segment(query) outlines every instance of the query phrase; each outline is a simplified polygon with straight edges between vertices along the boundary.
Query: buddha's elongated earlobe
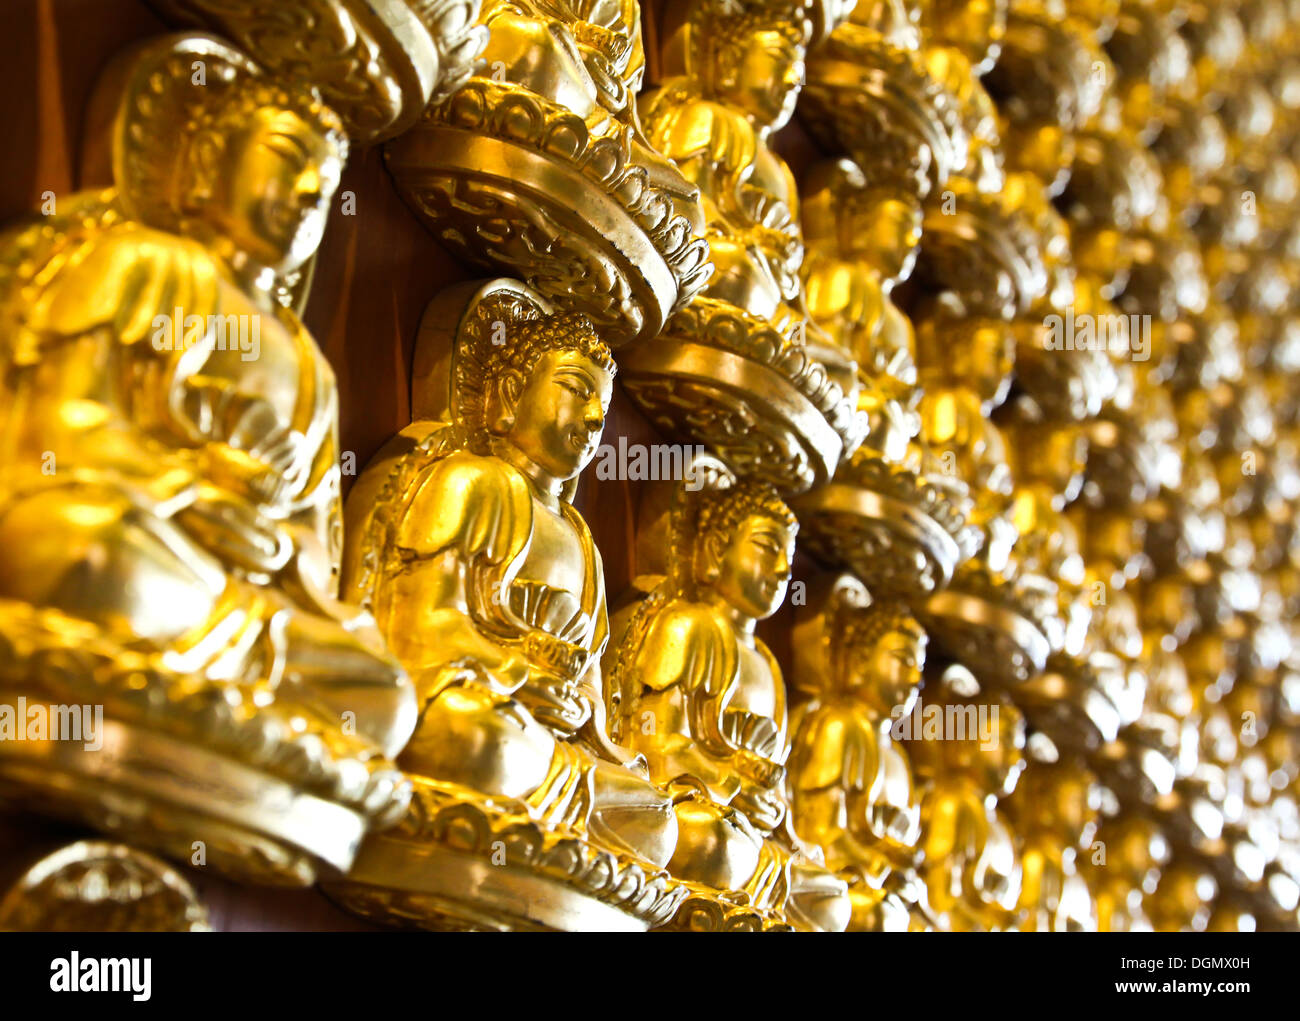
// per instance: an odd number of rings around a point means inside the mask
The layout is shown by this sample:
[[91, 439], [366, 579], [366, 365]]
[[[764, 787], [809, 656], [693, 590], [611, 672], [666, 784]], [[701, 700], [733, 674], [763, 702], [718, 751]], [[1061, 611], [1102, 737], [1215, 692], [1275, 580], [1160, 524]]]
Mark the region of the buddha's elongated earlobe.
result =
[[215, 185], [224, 148], [224, 143], [220, 136], [211, 131], [203, 131], [191, 142], [187, 153], [190, 178], [189, 193], [185, 196], [192, 205], [199, 205], [211, 199], [214, 193]]
[[720, 572], [720, 561], [724, 550], [720, 548], [721, 544], [718, 535], [710, 535], [705, 537], [699, 548], [696, 563], [697, 578], [704, 584], [709, 585], [716, 583]]
[[522, 380], [517, 372], [504, 372], [498, 383], [494, 399], [496, 413], [490, 416], [490, 429], [494, 434], [503, 435], [509, 432], [514, 425], [516, 417], [515, 410], [523, 385]]

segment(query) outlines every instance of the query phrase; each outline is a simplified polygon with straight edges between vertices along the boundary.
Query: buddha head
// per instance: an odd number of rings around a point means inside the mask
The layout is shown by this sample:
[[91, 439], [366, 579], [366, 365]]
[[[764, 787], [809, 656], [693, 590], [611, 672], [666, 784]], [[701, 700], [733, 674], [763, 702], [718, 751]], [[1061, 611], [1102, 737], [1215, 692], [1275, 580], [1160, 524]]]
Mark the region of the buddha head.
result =
[[575, 479], [596, 455], [613, 390], [616, 367], [611, 353], [586, 317], [578, 313], [562, 313], [516, 323], [507, 344], [491, 344], [483, 393], [485, 426], [497, 444], [504, 444], [523, 455], [548, 481], [562, 483]]
[[1076, 498], [1082, 486], [1087, 454], [1087, 438], [1083, 430], [1074, 424], [1049, 423], [1038, 403], [1024, 396], [1005, 406], [1007, 413], [1002, 420], [1003, 431], [1008, 440], [1007, 451], [1014, 478], [1021, 485], [1040, 483], [1057, 498], [1051, 504], [1058, 509]]
[[743, 112], [757, 129], [776, 132], [791, 119], [805, 76], [805, 54], [811, 29], [803, 3], [790, 2], [699, 5], [699, 22], [691, 27], [697, 69], [710, 95]]
[[1159, 868], [1169, 859], [1170, 847], [1167, 838], [1154, 821], [1140, 814], [1125, 814], [1105, 821], [1097, 835], [1106, 848], [1106, 865], [1110, 867], [1111, 873], [1128, 887], [1135, 887], [1149, 894], [1154, 890], [1159, 876]]
[[929, 636], [903, 604], [877, 601], [844, 616], [834, 652], [832, 675], [846, 690], [863, 696], [882, 718], [910, 714], [921, 683]]
[[978, 521], [982, 523], [1006, 510], [1013, 494], [1013, 477], [1010, 469], [1006, 440], [999, 428], [983, 414], [983, 406], [975, 394], [967, 390], [942, 390], [937, 387], [923, 392], [920, 410], [922, 425], [921, 434], [941, 466], [942, 474], [958, 476], [977, 488]]
[[1034, 761], [1026, 768], [1007, 804], [1021, 837], [1043, 839], [1056, 843], [1062, 848], [1087, 846], [1095, 833], [1099, 820], [1100, 792], [1093, 774], [1079, 763], [1059, 759], [1051, 762]]
[[275, 78], [243, 53], [214, 36], [195, 32], [165, 36], [123, 51], [102, 74], [87, 117], [93, 122], [113, 125], [105, 138], [92, 131], [85, 158], [94, 176], [111, 173], [122, 206], [130, 218], [167, 232], [189, 236], [220, 253], [241, 276], [270, 284], [270, 277], [289, 278], [315, 252], [323, 236], [329, 209], [349, 151], [342, 120], [313, 87], [297, 80]]
[[693, 569], [696, 585], [706, 599], [710, 593], [729, 606], [740, 618], [751, 621], [767, 618], [781, 606], [789, 581], [798, 525], [795, 516], [769, 485], [747, 480], [731, 488], [701, 493]]
[[1204, 931], [1209, 920], [1212, 903], [1218, 892], [1218, 885], [1209, 870], [1199, 862], [1176, 857], [1173, 862], [1162, 870], [1155, 892], [1144, 897], [1143, 906], [1157, 931]]
[[863, 261], [889, 283], [900, 282], [911, 274], [921, 236], [923, 209], [920, 199], [912, 191], [885, 183], [872, 184], [857, 164], [845, 159], [817, 163], [805, 177], [802, 212], [804, 233], [809, 246], [820, 243], [827, 244], [844, 259]]
[[947, 309], [937, 308], [938, 315], [923, 315], [914, 319], [917, 362], [922, 380], [928, 388], [937, 389], [963, 387], [972, 391], [988, 411], [1002, 403], [1008, 391], [1015, 358], [1015, 340], [1010, 324], [1002, 320], [979, 316], [953, 317]]
[[346, 160], [348, 145], [340, 119], [311, 88], [255, 79], [238, 88], [212, 90], [212, 98], [200, 107], [198, 130], [187, 140], [183, 155], [181, 200], [185, 215], [203, 222], [253, 263], [284, 275], [298, 268], [316, 251], [324, 232], [330, 205]]
[[1000, 0], [928, 0], [918, 5], [921, 26], [932, 41], [932, 45], [950, 46], [962, 52], [970, 62], [973, 74], [980, 75], [987, 71], [999, 52], [999, 45], [1006, 31], [1008, 4]]

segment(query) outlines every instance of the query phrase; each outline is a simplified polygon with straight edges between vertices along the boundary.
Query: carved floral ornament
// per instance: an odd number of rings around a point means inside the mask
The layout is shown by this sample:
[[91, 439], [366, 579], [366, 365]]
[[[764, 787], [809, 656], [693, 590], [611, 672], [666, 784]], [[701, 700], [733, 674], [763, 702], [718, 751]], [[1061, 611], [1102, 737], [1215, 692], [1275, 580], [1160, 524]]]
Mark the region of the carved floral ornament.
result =
[[[0, 927], [200, 930], [211, 923], [183, 870], [197, 839], [216, 870], [240, 884], [315, 885], [336, 904], [381, 925], [430, 929], [755, 931], [1296, 928], [1295, 821], [1300, 562], [1293, 510], [1300, 493], [1300, 407], [1295, 390], [1300, 40], [1280, 3], [1078, 3], [545, 0], [149, 0], [175, 34], [139, 43], [112, 61], [86, 112], [85, 168], [104, 184], [0, 233], [0, 802], [113, 835], [32, 853], [0, 899]], [[340, 466], [359, 408], [303, 322], [331, 204], [351, 154], [369, 146], [394, 210], [447, 258], [414, 337], [354, 337], [409, 373], [409, 417], [352, 480]], [[589, 469], [603, 442], [636, 440], [635, 431], [702, 452], [674, 478], [610, 480]], [[258, 322], [257, 350], [217, 333], [247, 318]], [[384, 282], [424, 280], [385, 251]], [[1125, 346], [1091, 342], [1122, 320]], [[1089, 859], [1095, 840], [1109, 842], [1114, 867]]]

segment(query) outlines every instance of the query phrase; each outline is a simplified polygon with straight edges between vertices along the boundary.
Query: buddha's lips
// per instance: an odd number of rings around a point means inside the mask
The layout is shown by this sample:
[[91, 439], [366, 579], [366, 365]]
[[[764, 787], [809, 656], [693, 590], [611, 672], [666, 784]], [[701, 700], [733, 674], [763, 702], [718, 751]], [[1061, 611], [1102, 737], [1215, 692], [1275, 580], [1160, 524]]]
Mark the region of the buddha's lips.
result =
[[278, 235], [291, 236], [314, 210], [309, 208], [300, 209], [287, 202], [280, 201], [268, 202], [265, 217], [266, 221]]

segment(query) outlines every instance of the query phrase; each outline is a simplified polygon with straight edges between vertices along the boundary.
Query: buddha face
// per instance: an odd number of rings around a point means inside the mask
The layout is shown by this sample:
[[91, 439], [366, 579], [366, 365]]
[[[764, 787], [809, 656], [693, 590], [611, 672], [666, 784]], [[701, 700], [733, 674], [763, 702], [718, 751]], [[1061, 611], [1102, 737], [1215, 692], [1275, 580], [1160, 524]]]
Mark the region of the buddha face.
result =
[[881, 637], [862, 660], [853, 659], [851, 683], [859, 689], [872, 692], [878, 709], [891, 713], [899, 706], [904, 715], [910, 712], [919, 688], [926, 649], [926, 639], [900, 630], [891, 630]]
[[889, 279], [897, 281], [905, 280], [911, 274], [921, 236], [923, 213], [919, 201], [906, 194], [897, 193], [875, 202], [851, 202], [848, 216], [842, 219], [843, 249], [852, 257], [866, 261]]
[[921, 434], [940, 461], [945, 472], [954, 469], [959, 477], [972, 481], [980, 488], [977, 497], [980, 507], [995, 508], [994, 513], [1000, 513], [1008, 505], [1013, 489], [1005, 438], [994, 424], [985, 418], [977, 398], [969, 393], [959, 390], [943, 391], [937, 389], [923, 393], [920, 409], [922, 424]]
[[719, 56], [724, 66], [717, 69], [716, 79], [723, 97], [742, 110], [760, 127], [777, 130], [786, 124], [792, 116], [805, 73], [803, 48], [776, 28], [751, 31], [736, 48], [726, 48]]
[[794, 532], [786, 523], [764, 516], [751, 516], [743, 522], [734, 537], [725, 537], [726, 543], [709, 583], [715, 592], [728, 604], [745, 617], [756, 620], [770, 616], [783, 602], [790, 576], [794, 547]]
[[982, 74], [985, 69], [981, 66], [987, 58], [991, 45], [1000, 41], [1005, 32], [1006, 8], [995, 0], [932, 0], [920, 6], [922, 25], [938, 40], [961, 50], [968, 58], [976, 74]]
[[228, 141], [219, 161], [211, 161], [212, 197], [209, 216], [236, 247], [258, 263], [284, 273], [299, 267], [317, 248], [323, 235], [330, 203], [342, 173], [343, 157], [336, 145], [291, 110], [260, 108], [252, 115], [243, 131]]
[[596, 455], [613, 390], [613, 374], [579, 350], [553, 350], [542, 355], [516, 398], [507, 401], [505, 438], [554, 480], [565, 481], [576, 477]]
[[1092, 775], [1085, 770], [1075, 768], [1067, 770], [1055, 785], [1056, 791], [1053, 810], [1056, 816], [1060, 836], [1075, 845], [1084, 845], [1095, 833], [1097, 818], [1097, 793]]
[[937, 319], [922, 319], [916, 326], [917, 361], [923, 372], [936, 381], [953, 381], [974, 391], [982, 401], [995, 405], [1001, 402], [1009, 388], [1015, 352], [1014, 336], [1008, 323], [989, 318], [973, 318], [960, 322], [945, 317]]

